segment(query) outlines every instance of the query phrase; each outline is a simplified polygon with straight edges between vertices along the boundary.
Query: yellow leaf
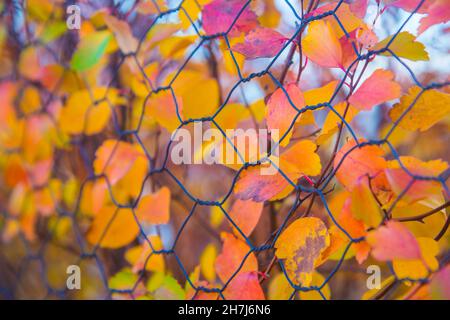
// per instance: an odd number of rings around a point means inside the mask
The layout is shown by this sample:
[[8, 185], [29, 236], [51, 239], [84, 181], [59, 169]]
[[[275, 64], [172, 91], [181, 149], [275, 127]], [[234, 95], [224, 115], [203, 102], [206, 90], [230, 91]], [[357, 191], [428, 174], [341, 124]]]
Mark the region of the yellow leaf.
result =
[[133, 266], [132, 271], [136, 273], [144, 269], [145, 264], [145, 270], [149, 271], [158, 272], [164, 272], [165, 268], [165, 263], [163, 255], [154, 253], [153, 250], [158, 251], [163, 249], [163, 245], [160, 237], [156, 235], [151, 235], [153, 236], [148, 236], [148, 240], [150, 241], [151, 245], [146, 241], [143, 242], [143, 244], [129, 249], [125, 254], [125, 259]]
[[[332, 81], [325, 85], [321, 87], [312, 89], [304, 92], [305, 106], [312, 106], [317, 105], [323, 103], [329, 102], [333, 94], [338, 83], [337, 79], [336, 81]], [[297, 119], [297, 123], [305, 125], [311, 124], [315, 124], [315, 119], [312, 111], [309, 110], [303, 113], [302, 116]]]
[[322, 252], [330, 245], [330, 237], [327, 229], [325, 225], [319, 218], [311, 217], [299, 218], [286, 228], [281, 234], [275, 244], [276, 251], [275, 253], [278, 258], [285, 260], [285, 267], [291, 281], [296, 285], [309, 286], [313, 279], [313, 273], [321, 257]]
[[[299, 292], [299, 298], [302, 300], [324, 300], [324, 299], [328, 300], [331, 298], [331, 294], [330, 289], [328, 284], [326, 284], [321, 290], [322, 295], [320, 294], [318, 290], [302, 291]], [[314, 272], [312, 276], [312, 280], [310, 286], [313, 287], [311, 286], [319, 287], [324, 283], [325, 279], [320, 273], [316, 272]]]
[[[92, 89], [92, 98], [88, 90], [82, 90], [74, 92], [68, 99], [64, 108], [62, 108], [59, 120], [60, 126], [62, 131], [68, 134], [78, 134], [83, 133], [87, 135], [92, 135], [100, 132], [107, 126], [110, 121], [111, 111], [114, 105], [120, 101], [116, 89], [100, 88]], [[101, 100], [105, 98], [108, 100]]]
[[195, 42], [198, 37], [196, 36], [173, 36], [163, 40], [159, 44], [159, 48], [162, 57], [167, 58], [178, 59], [182, 58], [185, 54], [186, 49]]
[[32, 86], [27, 86], [29, 87], [26, 87], [21, 98], [20, 103], [21, 110], [26, 114], [28, 114], [37, 111], [41, 106], [41, 104], [39, 92], [36, 88]]
[[[441, 92], [434, 89], [425, 91], [415, 102], [416, 98], [421, 91], [420, 87], [414, 86], [409, 89], [408, 94], [401, 97], [400, 102], [394, 105], [394, 107], [390, 110], [389, 114], [393, 122], [395, 122], [402, 116], [405, 111], [406, 113], [399, 123], [399, 126], [405, 129], [412, 131], [416, 130], [425, 131], [450, 113], [450, 94]], [[409, 106], [415, 101], [414, 105], [411, 107]]]
[[395, 276], [390, 276], [382, 282], [380, 288], [378, 289], [372, 289], [367, 291], [362, 295], [361, 300], [370, 300], [374, 298], [377, 293], [381, 290], [383, 290], [390, 285], [395, 281]]
[[291, 286], [283, 272], [281, 272], [272, 278], [269, 284], [268, 291], [268, 299], [271, 300], [288, 300], [294, 292], [294, 288]]
[[439, 252], [439, 247], [437, 241], [431, 238], [426, 238], [422, 237], [416, 239], [419, 245], [422, 257], [422, 259], [408, 260], [402, 260], [398, 259], [393, 261], [393, 268], [396, 275], [399, 279], [403, 279], [407, 278], [411, 280], [416, 280], [423, 279], [428, 277], [429, 273], [437, 270], [439, 266], [438, 259], [437, 261], [436, 257]]
[[217, 255], [217, 248], [212, 244], [208, 244], [202, 253], [200, 257], [200, 268], [202, 273], [206, 280], [210, 282], [214, 282], [216, 277], [215, 269], [214, 265]]
[[[404, 58], [414, 61], [425, 61], [429, 60], [429, 57], [424, 45], [416, 40], [415, 36], [405, 30], [397, 35], [393, 42], [387, 47], [398, 56]], [[374, 46], [372, 50], [379, 50], [385, 48], [387, 44], [391, 41], [393, 35], [391, 35]], [[386, 56], [391, 56], [390, 52], [384, 52], [380, 54]]]
[[353, 217], [359, 220], [364, 222], [366, 226], [374, 228], [378, 227], [382, 220], [382, 213], [380, 207], [375, 198], [370, 188], [368, 178], [363, 176], [353, 187], [351, 193], [351, 210]]
[[210, 78], [200, 71], [185, 70], [178, 75], [173, 85], [174, 90], [177, 100], [181, 100], [183, 105], [183, 119], [207, 117], [213, 115], [219, 105], [219, 87], [216, 80]]
[[[342, 117], [339, 117], [336, 113], [331, 110], [328, 113], [322, 128], [321, 134], [318, 138], [318, 143], [321, 144], [321, 142], [325, 141], [335, 133], [336, 133], [338, 129], [338, 125], [346, 126], [345, 123], [342, 123], [342, 119], [345, 119], [347, 123], [350, 123], [359, 111], [359, 110], [355, 108], [351, 105], [348, 105], [348, 109], [346, 102], [342, 102], [334, 106], [335, 111]], [[346, 107], [348, 112], [345, 112]]]

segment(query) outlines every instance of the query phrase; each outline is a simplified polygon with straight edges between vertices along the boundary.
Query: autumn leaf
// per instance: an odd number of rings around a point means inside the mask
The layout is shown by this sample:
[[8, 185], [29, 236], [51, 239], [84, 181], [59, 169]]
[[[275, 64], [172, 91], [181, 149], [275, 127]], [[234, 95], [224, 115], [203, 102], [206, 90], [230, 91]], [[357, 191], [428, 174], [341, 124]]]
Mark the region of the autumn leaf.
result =
[[139, 228], [131, 210], [129, 209], [119, 209], [114, 206], [105, 206], [97, 213], [87, 233], [86, 238], [90, 244], [99, 246], [105, 248], [116, 249], [125, 246], [133, 241], [139, 235]]
[[71, 62], [71, 67], [76, 71], [85, 71], [92, 68], [94, 66], [99, 62], [105, 52], [111, 38], [111, 33], [107, 31], [96, 31], [98, 32], [93, 32], [83, 37], [79, 43], [77, 51], [73, 54]]
[[171, 133], [175, 131], [181, 124], [181, 123], [178, 117], [179, 115], [183, 120], [183, 109], [182, 100], [178, 98], [175, 101], [175, 98], [170, 91], [163, 91], [156, 94], [152, 94], [147, 100], [145, 106], [145, 113], [148, 117], [153, 118], [163, 127]]
[[414, 236], [402, 223], [394, 221], [388, 221], [385, 226], [382, 226], [373, 231], [369, 232], [366, 238], [372, 249], [372, 254], [377, 260], [384, 261], [391, 261], [396, 259], [409, 260], [421, 259], [421, 254], [418, 242]]
[[138, 157], [143, 157], [144, 155], [142, 151], [132, 144], [127, 142], [114, 140], [107, 140], [96, 150], [96, 157], [93, 164], [94, 170], [96, 174], [100, 174], [104, 173], [108, 178], [110, 183], [114, 184], [120, 180], [131, 168]]
[[[362, 220], [356, 219], [352, 212], [351, 208], [352, 204], [352, 200], [346, 192], [344, 195], [345, 199], [343, 204], [338, 215], [337, 220], [339, 224], [352, 238], [356, 239], [361, 238], [366, 236], [366, 228]], [[366, 241], [362, 239], [362, 241], [354, 243], [352, 247], [355, 252], [356, 259], [359, 264], [363, 263], [367, 258], [370, 252], [370, 247]], [[339, 211], [335, 210], [332, 212], [336, 213]]]
[[437, 0], [429, 4], [428, 15], [424, 17], [420, 20], [420, 25], [418, 31], [419, 35], [426, 31], [430, 27], [437, 24], [444, 23], [450, 20], [450, 9], [446, 0]]
[[383, 218], [381, 209], [379, 205], [371, 188], [369, 181], [367, 177], [361, 177], [358, 181], [354, 186], [351, 193], [351, 208], [352, 216], [356, 219], [364, 222], [367, 227], [376, 228], [381, 223]]
[[434, 89], [425, 91], [421, 94], [421, 88], [414, 86], [409, 89], [407, 94], [401, 97], [400, 102], [394, 105], [394, 106], [389, 113], [390, 118], [395, 122], [399, 121], [399, 127], [412, 131], [416, 130], [425, 131], [427, 130], [450, 113], [450, 94], [441, 92]]
[[[420, 176], [437, 177], [448, 168], [448, 163], [441, 160], [433, 160], [425, 162], [413, 157], [408, 156], [398, 157], [400, 161], [394, 160], [388, 162], [388, 166], [385, 170], [387, 179], [394, 193], [398, 195], [403, 194], [402, 200], [411, 203], [416, 201], [437, 202], [439, 206], [440, 202], [442, 186], [438, 181], [416, 180], [409, 174]], [[407, 173], [404, 168], [408, 170], [410, 174]], [[403, 166], [400, 165], [399, 161], [403, 164]]]
[[264, 293], [260, 285], [258, 278], [257, 272], [246, 272], [240, 273], [233, 278], [225, 289], [223, 293], [224, 297], [228, 300], [265, 300]]
[[164, 272], [165, 268], [165, 261], [163, 255], [154, 253], [153, 251], [163, 250], [163, 245], [160, 237], [156, 235], [147, 236], [149, 242], [145, 241], [140, 245], [131, 248], [127, 250], [125, 254], [125, 258], [132, 266], [132, 272], [137, 273], [144, 269], [148, 271], [159, 272]]
[[290, 127], [298, 112], [293, 106], [294, 105], [298, 110], [305, 106], [304, 96], [297, 85], [293, 83], [285, 85], [284, 91], [282, 88], [278, 88], [270, 97], [267, 103], [266, 114], [267, 125], [270, 131], [275, 129], [279, 130], [279, 137], [282, 138], [287, 133], [284, 139], [280, 144], [282, 146], [287, 146], [292, 135], [293, 128]]
[[214, 264], [217, 256], [217, 251], [216, 246], [212, 244], [208, 244], [205, 248], [200, 257], [200, 268], [201, 272], [207, 281], [214, 282], [216, 278], [216, 272]]
[[[253, 252], [249, 254], [250, 250], [249, 246], [244, 242], [238, 239], [231, 234], [222, 231], [221, 236], [223, 243], [222, 251], [217, 257], [215, 263], [216, 272], [220, 280], [225, 283], [229, 280], [234, 273], [238, 271], [238, 275], [250, 271], [258, 271], [258, 263]], [[245, 257], [246, 259], [241, 268], [240, 267]]]
[[[321, 288], [320, 292], [314, 289], [312, 289], [308, 291], [299, 291], [299, 298], [302, 300], [324, 300], [324, 298], [327, 300], [331, 299], [331, 292], [330, 287], [327, 283]], [[317, 272], [312, 273], [312, 280], [310, 284], [311, 287], [320, 287], [324, 284], [326, 280], [324, 276]]]
[[251, 9], [248, 4], [242, 12], [241, 11], [247, 3], [245, 0], [215, 0], [204, 6], [202, 11], [203, 27], [207, 35], [210, 35], [227, 32], [232, 27], [232, 31], [248, 32], [258, 25], [256, 14]]
[[[292, 185], [285, 177], [289, 178], [293, 183], [302, 176], [314, 176], [319, 174], [321, 170], [320, 158], [316, 153], [317, 146], [312, 142], [308, 140], [301, 140], [283, 153], [279, 159], [279, 163], [276, 168], [272, 163], [270, 169], [263, 165], [250, 167], [242, 172], [234, 190], [238, 198], [244, 200], [252, 199], [253, 201], [260, 202], [268, 200], [275, 200], [286, 197], [293, 189]], [[284, 174], [279, 173], [278, 167]], [[263, 168], [268, 171], [262, 173]]]
[[[303, 93], [306, 106], [312, 106], [324, 103], [328, 103], [331, 99], [338, 84], [338, 81], [332, 81], [321, 87], [308, 90]], [[300, 124], [308, 125], [311, 124], [315, 124], [315, 120], [312, 109], [307, 111], [303, 112], [301, 116], [296, 120]]]
[[[182, 106], [182, 119], [192, 119], [212, 116], [219, 105], [219, 87], [217, 81], [206, 74], [196, 71], [186, 71], [177, 77], [173, 87], [177, 102], [181, 102], [178, 106]], [[167, 128], [173, 128], [175, 121], [179, 124], [175, 119], [176, 113], [174, 113], [175, 106], [174, 105], [175, 101], [172, 96], [172, 102], [168, 101], [168, 96], [164, 96], [164, 100], [155, 101], [155, 116], [160, 118], [160, 122]], [[163, 123], [163, 118], [166, 124]]]
[[[408, 59], [414, 61], [426, 61], [430, 59], [424, 45], [416, 40], [416, 37], [407, 31], [403, 31], [398, 34], [392, 42], [393, 35], [386, 38], [375, 45], [372, 49], [375, 50], [379, 50], [385, 48], [388, 43], [391, 42], [389, 46], [388, 48], [395, 54], [400, 57]], [[386, 56], [392, 55], [388, 52], [384, 52], [380, 54]]]
[[156, 192], [142, 196], [136, 208], [136, 215], [140, 221], [152, 224], [168, 224], [170, 217], [170, 196], [171, 194], [169, 188], [164, 186]]
[[310, 22], [307, 34], [302, 40], [302, 49], [305, 55], [311, 60], [321, 66], [331, 68], [342, 68], [342, 51], [340, 42], [332, 26], [327, 22], [320, 20]]
[[83, 133], [87, 135], [92, 135], [101, 132], [110, 122], [112, 108], [121, 101], [116, 90], [111, 88], [99, 87], [90, 91], [86, 90], [82, 90], [73, 92], [68, 99], [64, 108], [62, 108], [59, 120], [59, 123], [63, 132], [70, 134], [78, 134]]
[[271, 277], [269, 284], [267, 296], [267, 300], [287, 300], [290, 298], [294, 291], [293, 287], [290, 284], [283, 272], [281, 272]]
[[125, 21], [119, 19], [111, 15], [105, 15], [105, 21], [107, 25], [114, 35], [118, 45], [123, 54], [127, 54], [132, 53], [136, 51], [138, 46], [138, 40], [133, 36], [132, 31], [129, 24]]
[[403, 279], [407, 279], [416, 280], [425, 279], [432, 272], [436, 271], [439, 266], [438, 260], [436, 258], [439, 252], [439, 247], [438, 243], [434, 239], [422, 237], [417, 238], [417, 240], [421, 254], [421, 258], [416, 259], [412, 260], [406, 259], [395, 259], [392, 264], [394, 272], [398, 278]]
[[379, 146], [371, 145], [366, 145], [362, 147], [357, 147], [354, 140], [349, 140], [338, 152], [334, 160], [335, 171], [337, 168], [336, 179], [349, 190], [351, 190], [361, 177], [365, 176], [376, 177], [382, 173], [387, 166], [387, 162], [383, 157], [384, 152]]
[[432, 299], [449, 300], [450, 298], [450, 265], [447, 265], [437, 272], [435, 276], [431, 280], [429, 289], [430, 293]]
[[[233, 222], [245, 236], [249, 237], [256, 226], [261, 216], [263, 208], [263, 202], [255, 202], [251, 200], [243, 200], [237, 199], [233, 204], [228, 214]], [[233, 228], [234, 233], [240, 238], [241, 234], [234, 226], [230, 221], [230, 224]]]
[[[253, 166], [243, 171], [240, 175], [234, 190], [237, 198], [244, 200], [252, 200], [256, 202], [263, 202], [267, 200], [272, 199], [278, 195], [291, 185], [289, 182], [282, 174], [278, 172], [278, 168], [272, 164], [267, 165], [263, 164], [264, 165]], [[279, 169], [292, 181], [294, 181], [302, 175], [295, 166], [286, 161], [280, 160], [280, 164]], [[262, 174], [261, 170], [273, 171], [275, 174]], [[283, 194], [284, 198], [288, 194]]]
[[277, 240], [275, 244], [277, 258], [285, 261], [285, 268], [291, 280], [294, 284], [301, 285], [306, 287], [310, 285], [312, 281], [312, 276], [322, 253], [330, 245], [330, 238], [326, 226], [320, 219], [313, 217], [299, 218], [285, 229]]
[[361, 110], [370, 110], [375, 106], [388, 101], [399, 98], [401, 93], [401, 87], [394, 80], [393, 82], [394, 75], [391, 71], [380, 69], [376, 69], [364, 82], [348, 100], [350, 104]]
[[[321, 144], [327, 140], [331, 137], [337, 132], [340, 125], [347, 126], [342, 120], [343, 118], [349, 124], [357, 114], [358, 114], [359, 110], [344, 101], [333, 106], [334, 111], [330, 110], [327, 115], [323, 124], [320, 136], [317, 139], [317, 143]], [[336, 115], [339, 114], [340, 116]]]
[[232, 50], [238, 52], [243, 55], [248, 59], [265, 58], [269, 58], [275, 56], [283, 48], [284, 44], [288, 39], [278, 32], [274, 30], [267, 28], [258, 27], [258, 28], [252, 30], [246, 35], [244, 43], [239, 43], [233, 46]]

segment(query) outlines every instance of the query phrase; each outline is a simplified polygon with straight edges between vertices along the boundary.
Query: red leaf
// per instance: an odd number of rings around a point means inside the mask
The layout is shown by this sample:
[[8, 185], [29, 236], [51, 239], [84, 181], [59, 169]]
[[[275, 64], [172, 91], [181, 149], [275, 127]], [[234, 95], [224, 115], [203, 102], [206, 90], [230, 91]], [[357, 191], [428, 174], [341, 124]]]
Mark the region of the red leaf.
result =
[[248, 32], [258, 25], [257, 17], [248, 4], [241, 13], [242, 8], [246, 5], [246, 0], [214, 0], [203, 8], [202, 14], [203, 20], [203, 26], [207, 35], [210, 35], [227, 32], [229, 28], [233, 25], [231, 31]]
[[247, 272], [239, 274], [230, 281], [223, 294], [226, 299], [237, 300], [265, 300], [265, 296], [261, 287], [258, 280], [258, 276], [256, 272]]
[[233, 50], [240, 53], [249, 59], [264, 58], [269, 58], [274, 56], [280, 52], [284, 44], [288, 39], [278, 32], [272, 29], [259, 27], [254, 30], [250, 31], [249, 35], [246, 35], [244, 43], [239, 43], [233, 46]]

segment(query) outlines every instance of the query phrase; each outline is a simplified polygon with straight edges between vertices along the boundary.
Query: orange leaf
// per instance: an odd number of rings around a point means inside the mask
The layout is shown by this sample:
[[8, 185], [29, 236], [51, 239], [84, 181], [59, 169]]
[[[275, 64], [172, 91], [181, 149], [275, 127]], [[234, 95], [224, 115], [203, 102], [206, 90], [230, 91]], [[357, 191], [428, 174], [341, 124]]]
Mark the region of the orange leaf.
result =
[[[248, 237], [252, 232], [256, 226], [261, 216], [264, 204], [261, 202], [255, 202], [251, 200], [243, 200], [237, 199], [233, 204], [229, 213], [230, 217], [237, 226], [242, 232], [242, 233]], [[233, 227], [233, 231], [238, 237], [242, 234]]]
[[250, 250], [249, 246], [244, 242], [238, 239], [229, 233], [224, 232], [220, 234], [223, 241], [223, 247], [221, 253], [217, 256], [215, 264], [217, 274], [222, 282], [226, 283], [241, 265], [241, 264], [246, 256], [247, 258], [242, 266], [239, 270], [239, 273], [251, 271], [258, 271], [258, 264], [254, 253], [251, 253], [247, 256]]
[[110, 183], [114, 185], [118, 181], [128, 172], [137, 158], [143, 156], [143, 152], [133, 145], [127, 142], [114, 140], [110, 140], [103, 141], [103, 144], [96, 150], [96, 157], [93, 164], [95, 173], [98, 174], [104, 173], [108, 178]]
[[86, 238], [91, 245], [98, 245], [101, 247], [115, 249], [122, 247], [132, 242], [139, 234], [139, 228], [131, 210], [129, 209], [119, 209], [114, 206], [106, 206], [99, 211], [95, 217], [88, 231]]
[[[178, 115], [183, 119], [183, 108], [182, 99], [177, 98], [176, 101], [171, 92], [166, 90], [150, 96], [146, 102], [145, 109], [145, 114], [152, 118], [171, 133], [177, 129], [181, 124]], [[176, 113], [178, 108], [178, 114]]]
[[141, 221], [153, 224], [168, 224], [170, 217], [170, 198], [171, 194], [169, 188], [164, 186], [155, 193], [151, 194], [144, 195], [140, 200], [138, 205], [136, 209], [136, 214]]
[[384, 153], [382, 149], [377, 146], [368, 145], [358, 148], [355, 141], [351, 140], [344, 145], [337, 154], [334, 161], [334, 166], [337, 170], [336, 177], [340, 183], [350, 190], [358, 180], [360, 177], [369, 175], [370, 177], [374, 177], [383, 172], [383, 171], [387, 166], [387, 162], [382, 156]]
[[320, 20], [310, 22], [307, 35], [302, 39], [302, 49], [305, 55], [311, 60], [321, 66], [331, 68], [337, 67], [342, 69], [342, 49], [338, 38], [334, 30], [329, 22]]
[[[319, 174], [321, 170], [321, 165], [319, 156], [315, 153], [317, 146], [312, 142], [308, 140], [301, 140], [294, 145], [282, 154], [276, 167], [271, 165], [270, 170], [272, 174], [262, 174], [262, 165], [251, 167], [241, 173], [240, 177], [236, 184], [235, 189], [236, 196], [243, 200], [252, 199], [257, 202], [265, 201], [270, 199], [275, 200], [285, 197], [292, 191], [293, 186], [285, 177], [290, 179], [292, 183], [296, 183], [297, 179], [304, 175], [310, 175], [314, 176]], [[284, 173], [282, 174], [278, 171], [277, 167]], [[276, 160], [273, 156], [271, 160]], [[264, 169], [269, 171], [269, 168]]]
[[[348, 232], [350, 236], [355, 239], [366, 236], [366, 229], [363, 222], [357, 219], [352, 215], [351, 208], [351, 200], [349, 197], [345, 202], [343, 206], [342, 210], [338, 217], [338, 222], [341, 227]], [[359, 241], [361, 242], [354, 243], [353, 246], [358, 263], [363, 263], [367, 258], [370, 251], [370, 247], [366, 241]]]

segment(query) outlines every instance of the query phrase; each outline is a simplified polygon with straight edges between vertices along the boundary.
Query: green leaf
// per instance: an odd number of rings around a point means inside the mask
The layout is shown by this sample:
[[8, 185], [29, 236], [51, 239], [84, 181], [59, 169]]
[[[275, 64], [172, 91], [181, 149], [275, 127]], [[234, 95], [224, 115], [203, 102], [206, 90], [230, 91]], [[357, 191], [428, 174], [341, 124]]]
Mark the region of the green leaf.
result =
[[76, 71], [85, 71], [91, 68], [96, 64], [97, 64], [103, 55], [112, 37], [111, 33], [108, 31], [99, 31], [90, 34], [82, 38], [80, 42], [77, 50], [74, 54], [71, 61], [71, 67]]

